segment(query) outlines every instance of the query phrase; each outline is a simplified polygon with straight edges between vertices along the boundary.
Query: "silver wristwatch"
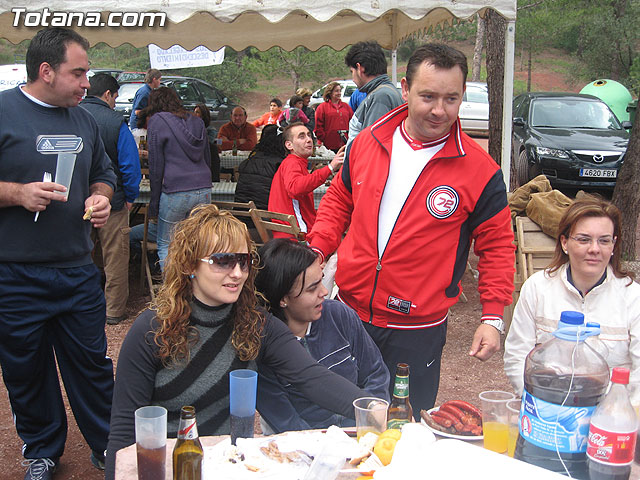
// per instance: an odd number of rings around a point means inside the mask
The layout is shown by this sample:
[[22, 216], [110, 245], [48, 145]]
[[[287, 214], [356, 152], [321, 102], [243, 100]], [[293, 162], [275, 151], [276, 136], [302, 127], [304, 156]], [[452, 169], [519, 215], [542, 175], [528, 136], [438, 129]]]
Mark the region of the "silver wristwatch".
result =
[[495, 328], [501, 333], [499, 334], [504, 334], [505, 332], [505, 324], [503, 320], [497, 319], [486, 319], [488, 320], [483, 320], [481, 323], [493, 326]]

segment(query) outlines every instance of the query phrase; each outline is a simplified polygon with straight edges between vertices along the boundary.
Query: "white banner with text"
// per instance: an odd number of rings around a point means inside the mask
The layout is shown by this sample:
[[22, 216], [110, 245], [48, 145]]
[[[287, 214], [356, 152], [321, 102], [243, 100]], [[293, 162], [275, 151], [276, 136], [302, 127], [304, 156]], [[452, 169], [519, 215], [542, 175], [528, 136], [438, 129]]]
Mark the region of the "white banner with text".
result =
[[206, 66], [222, 64], [225, 52], [225, 46], [217, 51], [212, 51], [203, 46], [199, 46], [189, 52], [179, 45], [175, 45], [166, 50], [162, 49], [153, 43], [148, 46], [151, 69], [154, 68], [161, 70]]

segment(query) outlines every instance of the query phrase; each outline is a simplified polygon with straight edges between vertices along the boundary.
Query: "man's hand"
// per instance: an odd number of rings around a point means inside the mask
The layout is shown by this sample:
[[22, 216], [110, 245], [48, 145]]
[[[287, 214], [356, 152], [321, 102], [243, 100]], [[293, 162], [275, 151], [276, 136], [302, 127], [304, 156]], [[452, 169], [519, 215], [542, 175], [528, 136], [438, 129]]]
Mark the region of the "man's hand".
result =
[[85, 214], [91, 206], [92, 210], [90, 221], [95, 228], [100, 228], [104, 226], [108, 220], [111, 208], [109, 198], [99, 193], [94, 193], [85, 200]]
[[66, 192], [67, 188], [63, 185], [52, 182], [33, 182], [19, 186], [19, 204], [29, 211], [35, 212], [44, 211], [52, 200], [65, 202], [67, 200], [65, 196], [60, 193]]
[[473, 339], [469, 355], [474, 356], [480, 360], [485, 361], [489, 359], [494, 353], [500, 349], [500, 333], [496, 328], [490, 325], [482, 324], [476, 329]]
[[239, 138], [237, 141], [237, 143], [240, 145], [244, 145], [242, 144], [246, 143], [246, 139], [242, 138]]
[[133, 202], [125, 202], [125, 205], [128, 211], [132, 211], [131, 210], [133, 206]]
[[338, 170], [342, 165], [344, 161], [344, 158], [346, 146], [342, 146], [338, 151], [330, 163], [331, 166], [334, 173], [338, 171]]

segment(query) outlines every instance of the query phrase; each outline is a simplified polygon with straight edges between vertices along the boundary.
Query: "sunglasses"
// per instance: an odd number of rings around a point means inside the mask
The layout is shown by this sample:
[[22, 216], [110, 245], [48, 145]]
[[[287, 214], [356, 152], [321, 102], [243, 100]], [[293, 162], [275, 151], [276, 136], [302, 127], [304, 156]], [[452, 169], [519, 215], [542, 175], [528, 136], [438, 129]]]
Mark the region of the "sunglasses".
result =
[[250, 262], [253, 265], [253, 261], [249, 253], [215, 253], [206, 258], [199, 259], [201, 261], [207, 263], [218, 270], [227, 271], [234, 269], [236, 265], [239, 265], [242, 271], [248, 271]]

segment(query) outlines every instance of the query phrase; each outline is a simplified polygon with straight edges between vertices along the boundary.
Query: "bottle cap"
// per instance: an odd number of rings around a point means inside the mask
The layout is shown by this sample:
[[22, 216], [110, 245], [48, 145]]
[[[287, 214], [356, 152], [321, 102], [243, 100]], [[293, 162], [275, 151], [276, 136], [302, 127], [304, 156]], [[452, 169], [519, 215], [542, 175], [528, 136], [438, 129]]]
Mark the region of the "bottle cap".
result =
[[630, 369], [623, 367], [614, 367], [612, 373], [611, 380], [613, 383], [624, 384], [629, 384]]
[[575, 325], [582, 325], [584, 322], [584, 316], [581, 312], [571, 311], [563, 311], [561, 314], [560, 321], [566, 324]]

